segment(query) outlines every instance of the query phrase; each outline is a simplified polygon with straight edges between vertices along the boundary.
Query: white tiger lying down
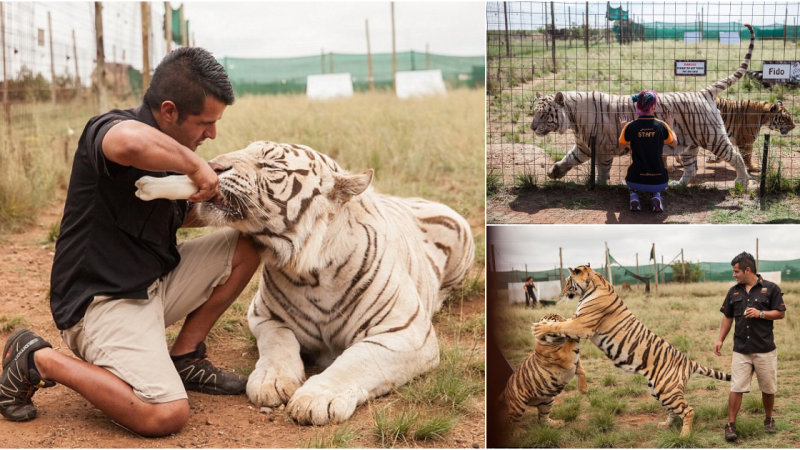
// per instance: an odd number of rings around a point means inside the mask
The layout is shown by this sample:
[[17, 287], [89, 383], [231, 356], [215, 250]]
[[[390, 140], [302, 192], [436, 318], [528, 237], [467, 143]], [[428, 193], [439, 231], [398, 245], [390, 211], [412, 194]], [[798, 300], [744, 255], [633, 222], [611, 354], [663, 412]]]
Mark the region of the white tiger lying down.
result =
[[[263, 268], [259, 288], [248, 310], [249, 326], [257, 341], [260, 357], [248, 380], [247, 396], [256, 405], [275, 406], [286, 403], [289, 414], [302, 424], [338, 423], [350, 418], [359, 404], [386, 393], [438, 365], [439, 348], [431, 317], [442, 306], [442, 290], [455, 288], [466, 278], [475, 254], [469, 223], [447, 206], [421, 199], [404, 199], [375, 193], [370, 187], [373, 171], [350, 175], [327, 156], [305, 146], [258, 141], [244, 149], [219, 156], [210, 162], [219, 174], [221, 199], [196, 205], [200, 218], [214, 225], [228, 225], [250, 235], [262, 249]], [[328, 368], [307, 380], [301, 353], [314, 357], [318, 365]]]

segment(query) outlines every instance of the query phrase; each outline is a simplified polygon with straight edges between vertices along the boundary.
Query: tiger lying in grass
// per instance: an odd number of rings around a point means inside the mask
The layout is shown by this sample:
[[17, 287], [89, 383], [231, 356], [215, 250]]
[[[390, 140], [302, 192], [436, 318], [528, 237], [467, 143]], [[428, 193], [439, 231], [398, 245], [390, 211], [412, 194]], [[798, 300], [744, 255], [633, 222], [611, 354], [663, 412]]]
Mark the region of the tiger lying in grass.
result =
[[[527, 406], [538, 407], [538, 421], [553, 426], [563, 426], [563, 421], [549, 419], [555, 397], [562, 392], [566, 385], [577, 375], [577, 383], [579, 391], [584, 394], [589, 391], [585, 373], [580, 363], [579, 348], [579, 340], [551, 335], [537, 337], [534, 351], [511, 376], [500, 398], [507, 405], [510, 423], [518, 422]], [[557, 323], [566, 321], [561, 315], [551, 313], [542, 317], [539, 323]], [[514, 434], [519, 434], [521, 430], [517, 429]]]
[[731, 375], [707, 368], [688, 358], [667, 342], [654, 334], [635, 318], [616, 294], [612, 285], [599, 274], [593, 271], [588, 265], [570, 269], [570, 275], [561, 294], [569, 299], [579, 298], [574, 320], [559, 323], [539, 322], [533, 326], [534, 335], [538, 338], [554, 334], [561, 335], [571, 339], [589, 339], [620, 369], [647, 377], [650, 392], [670, 413], [668, 420], [658, 425], [664, 427], [674, 424], [679, 416], [684, 420], [681, 436], [686, 437], [691, 431], [694, 411], [685, 401], [685, 389], [690, 376], [695, 373], [730, 382]]

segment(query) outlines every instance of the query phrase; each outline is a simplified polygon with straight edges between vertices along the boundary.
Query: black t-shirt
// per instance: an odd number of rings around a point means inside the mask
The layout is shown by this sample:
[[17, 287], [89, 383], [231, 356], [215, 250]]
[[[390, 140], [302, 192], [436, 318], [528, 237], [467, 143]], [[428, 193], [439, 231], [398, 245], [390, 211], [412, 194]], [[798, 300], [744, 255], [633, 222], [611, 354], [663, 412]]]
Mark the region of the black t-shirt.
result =
[[773, 310], [786, 311], [781, 290], [777, 284], [762, 279], [761, 275], [757, 275], [758, 280], [748, 293], [743, 285], [737, 284], [730, 289], [720, 310], [727, 318], [735, 318], [734, 341], [734, 351], [741, 354], [764, 353], [770, 352], [776, 348], [773, 333], [773, 320], [744, 317], [745, 309], [749, 306], [761, 311], [769, 311]]
[[618, 142], [625, 144], [630, 144], [632, 149], [631, 164], [628, 168], [625, 180], [631, 182], [648, 185], [659, 185], [669, 182], [668, 173], [663, 163], [662, 156], [663, 143], [670, 143], [676, 138], [667, 124], [651, 116], [641, 116], [636, 120], [628, 123], [622, 131]]
[[51, 275], [51, 310], [57, 327], [62, 330], [70, 328], [82, 319], [94, 295], [108, 295], [118, 298], [146, 299], [149, 285], [176, 267], [181, 258], [177, 250], [176, 233], [186, 214], [187, 202], [161, 199], [143, 201], [135, 196], [135, 182], [142, 176], [164, 177], [168, 172], [151, 172], [117, 164], [105, 158], [102, 148], [102, 142], [109, 128], [124, 120], [136, 120], [157, 128], [156, 120], [146, 106], [128, 110], [114, 110], [90, 119], [80, 138], [74, 160]]

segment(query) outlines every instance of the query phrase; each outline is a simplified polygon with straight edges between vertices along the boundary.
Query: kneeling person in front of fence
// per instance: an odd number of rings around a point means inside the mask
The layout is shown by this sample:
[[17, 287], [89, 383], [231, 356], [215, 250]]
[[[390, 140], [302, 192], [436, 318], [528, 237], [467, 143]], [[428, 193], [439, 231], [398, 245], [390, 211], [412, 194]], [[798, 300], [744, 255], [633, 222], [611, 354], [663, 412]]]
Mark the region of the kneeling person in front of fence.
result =
[[624, 126], [618, 141], [621, 149], [629, 145], [632, 151], [631, 164], [628, 168], [625, 179], [630, 191], [630, 211], [641, 211], [639, 192], [645, 192], [652, 193], [651, 206], [654, 212], [663, 212], [663, 201], [660, 195], [661, 191], [666, 188], [669, 181], [668, 174], [663, 162], [662, 149], [664, 143], [672, 147], [676, 147], [677, 141], [672, 130], [674, 115], [670, 109], [664, 115], [664, 121], [656, 119], [655, 112], [657, 105], [657, 92], [649, 90], [644, 90], [631, 97], [636, 104], [639, 117], [635, 121], [628, 122], [626, 115], [620, 116], [620, 123]]

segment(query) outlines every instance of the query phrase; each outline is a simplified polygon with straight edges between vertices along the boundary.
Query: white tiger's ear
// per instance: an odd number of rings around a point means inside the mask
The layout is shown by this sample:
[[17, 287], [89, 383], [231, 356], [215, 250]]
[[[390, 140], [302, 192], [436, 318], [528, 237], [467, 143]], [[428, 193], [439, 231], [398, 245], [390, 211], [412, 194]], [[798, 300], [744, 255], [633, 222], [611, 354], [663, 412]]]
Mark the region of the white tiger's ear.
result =
[[353, 197], [362, 193], [370, 186], [374, 172], [372, 168], [360, 174], [348, 175], [339, 175], [335, 176], [334, 187], [328, 196], [337, 202], [344, 203], [348, 201]]
[[557, 92], [555, 96], [555, 100], [558, 104], [563, 105], [564, 105], [564, 96], [561, 92]]

